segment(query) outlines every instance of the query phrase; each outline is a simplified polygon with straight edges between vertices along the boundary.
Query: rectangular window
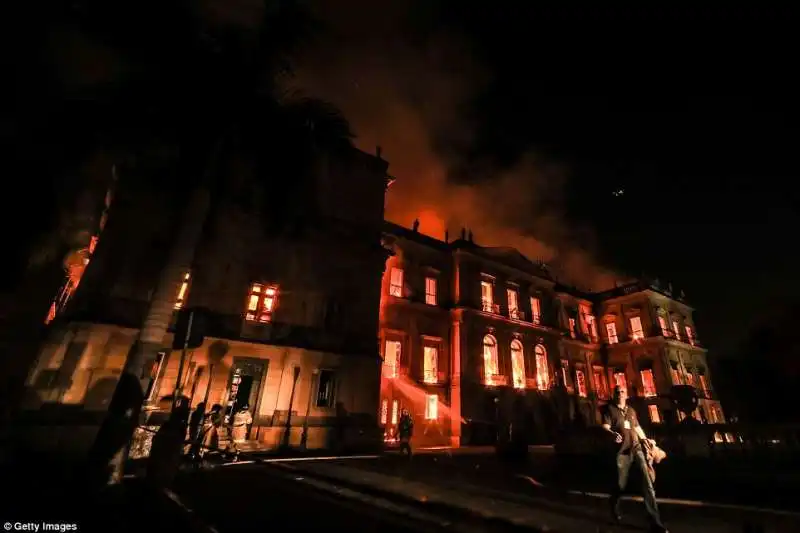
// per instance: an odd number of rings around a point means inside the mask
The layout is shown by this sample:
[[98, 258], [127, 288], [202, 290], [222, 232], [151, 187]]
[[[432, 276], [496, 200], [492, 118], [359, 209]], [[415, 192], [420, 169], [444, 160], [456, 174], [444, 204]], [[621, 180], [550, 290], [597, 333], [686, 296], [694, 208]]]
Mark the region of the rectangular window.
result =
[[702, 389], [703, 395], [707, 398], [711, 397], [710, 396], [710, 391], [708, 385], [706, 376], [704, 374], [700, 374], [698, 375], [698, 379], [700, 386], [701, 391]]
[[576, 369], [575, 373], [576, 375], [576, 384], [579, 397], [587, 397], [587, 389], [586, 387], [584, 371], [580, 369]]
[[662, 336], [666, 337], [670, 337], [670, 331], [668, 327], [667, 322], [664, 316], [659, 315], [658, 317], [659, 327], [660, 327]]
[[673, 385], [682, 385], [683, 383], [677, 363], [670, 363], [670, 373]]
[[398, 400], [393, 400], [392, 402], [391, 425], [395, 425], [398, 423], [399, 409], [399, 404]]
[[425, 296], [425, 300], [426, 304], [434, 306], [437, 305], [437, 279], [433, 277], [426, 277], [425, 283], [426, 291]]
[[568, 320], [569, 326], [569, 330], [571, 338], [576, 338], [576, 321], [575, 319], [570, 317]]
[[627, 393], [627, 383], [625, 373], [620, 371], [616, 371], [613, 375], [615, 386], [616, 387], [626, 391]]
[[631, 337], [634, 341], [643, 339], [644, 335], [641, 321], [641, 317], [631, 317], [630, 319]]
[[404, 272], [402, 268], [392, 267], [390, 273], [390, 280], [389, 295], [397, 297], [403, 297]]
[[153, 401], [157, 397], [160, 379], [166, 359], [166, 352], [159, 352], [150, 367], [150, 380], [145, 398], [149, 401]]
[[488, 281], [481, 281], [481, 296], [482, 310], [485, 312], [492, 312], [494, 307], [493, 296], [493, 284]]
[[595, 392], [599, 398], [604, 399], [608, 397], [606, 386], [606, 382], [604, 378], [604, 373], [602, 367], [595, 366], [592, 371], [593, 381], [593, 385]]
[[425, 420], [436, 420], [438, 417], [438, 395], [428, 395], [426, 399]]
[[511, 353], [512, 359], [512, 376], [514, 389], [524, 389], [526, 385], [525, 370], [524, 354], [522, 350], [515, 349], [513, 345]]
[[276, 286], [266, 286], [260, 283], [252, 283], [248, 297], [245, 320], [266, 323], [271, 321], [277, 304], [278, 290]]
[[606, 328], [608, 339], [608, 344], [614, 344], [618, 343], [618, 338], [616, 330], [615, 322], [606, 322]]
[[659, 411], [657, 406], [652, 404], [648, 406], [648, 409], [650, 418], [653, 423], [661, 423], [661, 419]]
[[689, 343], [693, 346], [695, 345], [695, 337], [693, 328], [691, 326], [687, 325], [685, 328], [686, 336]]
[[657, 395], [655, 382], [653, 372], [651, 369], [645, 369], [640, 371], [641, 378], [643, 387], [643, 393], [644, 397], [654, 397]]
[[174, 309], [179, 310], [185, 305], [188, 294], [189, 285], [190, 281], [190, 273], [186, 272], [183, 276], [181, 284], [179, 288], [176, 300], [174, 305]]
[[336, 383], [335, 374], [332, 370], [322, 370], [319, 375], [317, 397], [316, 406], [323, 408], [334, 408]]
[[587, 314], [585, 317], [585, 321], [588, 334], [594, 342], [597, 338], [597, 330], [595, 318], [593, 315]]
[[686, 376], [686, 385], [695, 386], [696, 386], [694, 376], [690, 369], [686, 369], [685, 378]]
[[401, 356], [402, 346], [400, 341], [391, 340], [387, 340], [385, 344], [384, 363], [384, 375], [389, 379], [398, 377]]
[[573, 392], [573, 388], [572, 384], [569, 379], [570, 373], [570, 366], [568, 360], [561, 360], [562, 380], [564, 386], [569, 392]]
[[673, 320], [672, 325], [673, 323], [673, 330], [676, 339], [681, 340], [680, 329], [679, 324], [677, 320]]
[[425, 383], [434, 384], [438, 382], [438, 348], [431, 346], [424, 346], [423, 375], [423, 379]]
[[531, 311], [532, 313], [531, 322], [535, 324], [539, 324], [541, 320], [541, 308], [540, 299], [537, 297], [531, 297], [530, 302], [531, 300]]
[[388, 418], [388, 400], [384, 398], [381, 402], [380, 417], [380, 425], [386, 425]]
[[515, 289], [508, 288], [507, 291], [507, 298], [509, 317], [513, 319], [519, 319], [518, 298], [518, 293]]

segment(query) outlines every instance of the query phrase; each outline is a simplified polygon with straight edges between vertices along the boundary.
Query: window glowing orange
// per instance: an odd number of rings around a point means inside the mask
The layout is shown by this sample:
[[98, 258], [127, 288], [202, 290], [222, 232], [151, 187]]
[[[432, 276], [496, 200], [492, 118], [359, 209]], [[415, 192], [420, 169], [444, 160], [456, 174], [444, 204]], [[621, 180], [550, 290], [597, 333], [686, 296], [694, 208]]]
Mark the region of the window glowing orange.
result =
[[190, 282], [190, 273], [186, 272], [183, 277], [183, 280], [180, 286], [174, 306], [175, 310], [181, 309], [185, 304]]
[[426, 399], [425, 420], [436, 420], [438, 417], [438, 395], [427, 395]]
[[695, 337], [693, 328], [691, 326], [687, 325], [685, 328], [687, 339], [689, 343], [693, 346], [695, 345]]
[[433, 346], [425, 346], [423, 349], [423, 354], [424, 358], [423, 363], [423, 379], [425, 383], [434, 384], [438, 382], [438, 349]]
[[653, 372], [651, 369], [645, 369], [640, 372], [643, 388], [643, 395], [646, 397], [653, 397], [657, 395], [655, 382]]
[[576, 338], [576, 323], [575, 319], [570, 317], [568, 320], [569, 326], [569, 330], [571, 338]]
[[624, 372], [616, 372], [613, 374], [615, 385], [616, 387], [627, 392], [627, 384], [626, 377]]
[[398, 423], [399, 409], [399, 404], [398, 400], [393, 400], [392, 403], [391, 424], [395, 425]]
[[532, 313], [531, 322], [535, 324], [539, 324], [541, 319], [541, 309], [540, 302], [539, 298], [535, 297], [531, 297], [530, 302], [531, 300], [531, 311]]
[[493, 384], [494, 376], [499, 375], [499, 364], [496, 339], [490, 335], [486, 335], [483, 340], [483, 348], [484, 370], [485, 384], [489, 385]]
[[425, 298], [426, 304], [431, 305], [437, 305], [437, 282], [436, 278], [430, 277], [426, 277], [426, 289]]
[[274, 286], [265, 286], [259, 283], [254, 283], [251, 287], [248, 297], [245, 318], [245, 320], [265, 323], [270, 322], [277, 305], [278, 288]]
[[672, 380], [672, 385], [682, 385], [683, 383], [680, 372], [676, 363], [672, 363], [670, 366], [670, 373]]
[[631, 337], [634, 341], [643, 339], [644, 335], [641, 320], [641, 318], [637, 316], [637, 317], [630, 317], [630, 323]]
[[602, 367], [595, 366], [592, 371], [593, 385], [595, 392], [599, 398], [603, 399], [608, 397], [607, 389], [606, 385], [606, 381], [604, 377], [604, 373]]
[[536, 377], [538, 389], [543, 390], [549, 389], [550, 384], [549, 369], [546, 350], [544, 346], [538, 343], [534, 348], [534, 352], [536, 364]]
[[597, 327], [594, 315], [589, 314], [585, 314], [585, 321], [588, 333], [594, 342], [597, 338]]
[[402, 347], [401, 342], [393, 340], [387, 340], [385, 344], [384, 363], [384, 375], [388, 378], [396, 378], [399, 374], [399, 369]]
[[388, 418], [388, 400], [384, 399], [382, 401], [381, 399], [380, 420], [380, 424], [384, 426], [387, 422]]
[[494, 307], [493, 294], [493, 284], [488, 281], [481, 281], [481, 294], [482, 310], [485, 312], [493, 312]]
[[584, 371], [580, 369], [576, 369], [575, 373], [576, 375], [576, 382], [578, 395], [582, 397], [587, 397], [587, 391], [585, 379]]
[[679, 324], [677, 320], [673, 320], [672, 325], [673, 323], [673, 331], [675, 335], [675, 338], [679, 340], [681, 339], [680, 330]]
[[524, 389], [526, 384], [525, 375], [525, 368], [523, 347], [520, 341], [514, 339], [511, 344], [512, 373], [513, 387], [517, 389]]
[[648, 410], [650, 418], [653, 423], [660, 423], [661, 419], [659, 411], [657, 406], [652, 404], [648, 406]]
[[390, 280], [389, 295], [397, 297], [403, 297], [403, 292], [404, 272], [402, 268], [392, 267], [390, 275]]
[[515, 319], [519, 318], [518, 294], [516, 290], [509, 288], [507, 291], [507, 300], [509, 315], [510, 318]]
[[570, 378], [570, 365], [568, 360], [561, 360], [561, 369], [562, 381], [564, 386], [569, 392], [573, 392], [573, 387]]
[[710, 393], [708, 385], [706, 376], [703, 374], [699, 374], [698, 379], [700, 386], [701, 389], [704, 394], [704, 396], [709, 397]]
[[609, 344], [614, 344], [618, 343], [618, 339], [615, 322], [607, 322], [606, 325], [606, 330]]

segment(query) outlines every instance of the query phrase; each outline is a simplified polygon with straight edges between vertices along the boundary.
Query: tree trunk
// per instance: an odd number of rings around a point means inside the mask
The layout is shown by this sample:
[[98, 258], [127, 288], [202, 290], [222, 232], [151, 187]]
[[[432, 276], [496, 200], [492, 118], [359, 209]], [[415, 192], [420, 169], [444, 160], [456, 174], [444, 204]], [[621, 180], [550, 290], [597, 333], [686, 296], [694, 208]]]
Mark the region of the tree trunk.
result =
[[131, 439], [139, 422], [145, 392], [151, 376], [143, 374], [148, 362], [156, 360], [158, 352], [163, 348], [163, 342], [173, 315], [175, 301], [185, 273], [191, 266], [210, 206], [210, 193], [204, 182], [194, 192], [185, 212], [181, 225], [167, 262], [160, 275], [139, 335], [128, 354], [123, 370], [111, 401], [107, 415], [94, 442], [90, 456], [92, 471], [98, 484], [115, 484], [121, 481]]

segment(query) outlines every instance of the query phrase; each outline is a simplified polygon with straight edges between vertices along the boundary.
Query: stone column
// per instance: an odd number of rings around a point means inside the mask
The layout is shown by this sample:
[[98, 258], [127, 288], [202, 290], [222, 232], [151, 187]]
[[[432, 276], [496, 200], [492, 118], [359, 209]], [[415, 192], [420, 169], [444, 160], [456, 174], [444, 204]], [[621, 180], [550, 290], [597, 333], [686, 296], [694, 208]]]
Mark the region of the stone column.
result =
[[462, 426], [461, 419], [461, 365], [462, 359], [461, 348], [463, 344], [463, 322], [459, 319], [453, 322], [451, 332], [451, 354], [450, 377], [450, 421], [451, 429], [450, 434], [451, 446], [455, 448], [460, 446]]

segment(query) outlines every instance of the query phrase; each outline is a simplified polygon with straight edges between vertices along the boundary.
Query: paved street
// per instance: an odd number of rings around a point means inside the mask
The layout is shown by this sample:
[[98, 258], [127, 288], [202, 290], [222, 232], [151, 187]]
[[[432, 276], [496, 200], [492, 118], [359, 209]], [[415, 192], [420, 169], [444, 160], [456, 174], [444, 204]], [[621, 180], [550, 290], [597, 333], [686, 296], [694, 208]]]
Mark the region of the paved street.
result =
[[[456, 525], [452, 519], [440, 513], [429, 513], [310, 479], [275, 466], [239, 464], [226, 466], [198, 472], [182, 474], [174, 490], [184, 504], [209, 525], [221, 533], [268, 531], [283, 528], [287, 531], [305, 531], [320, 528], [330, 531], [401, 533], [453, 530], [468, 531], [473, 528]], [[507, 531], [505, 527], [487, 528], [483, 527], [475, 531]]]

